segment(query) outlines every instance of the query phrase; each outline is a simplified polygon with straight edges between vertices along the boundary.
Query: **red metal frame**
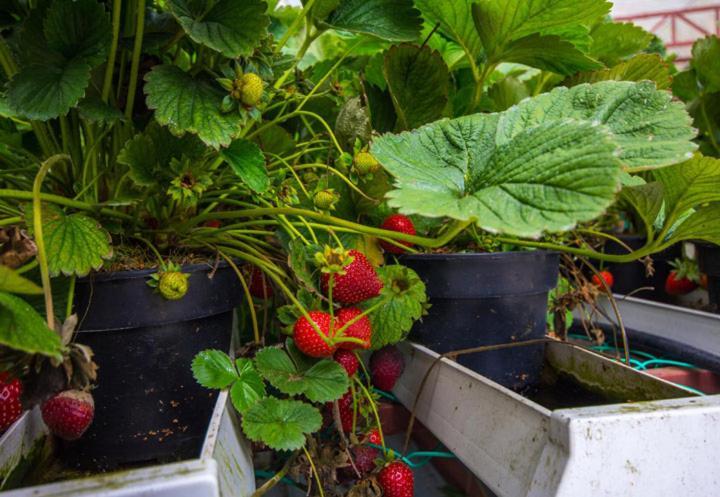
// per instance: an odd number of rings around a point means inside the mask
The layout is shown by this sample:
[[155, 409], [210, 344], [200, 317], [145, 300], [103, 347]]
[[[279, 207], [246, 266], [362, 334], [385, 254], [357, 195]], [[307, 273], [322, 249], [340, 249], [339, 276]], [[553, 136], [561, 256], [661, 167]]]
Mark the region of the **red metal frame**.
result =
[[[669, 11], [661, 11], [623, 16], [615, 17], [615, 20], [622, 21], [632, 21], [653, 19], [658, 18], [649, 31], [655, 34], [666, 22], [670, 22], [671, 40], [664, 40], [668, 48], [688, 47], [692, 45], [696, 39], [702, 37], [712, 34], [720, 36], [720, 4], [707, 6], [693, 7]], [[712, 14], [714, 18], [714, 30], [708, 30], [686, 16], [693, 13], [705, 13]], [[695, 38], [684, 40], [678, 39], [677, 32], [678, 23], [688, 26], [698, 34]], [[676, 60], [683, 61], [688, 60], [688, 57], [680, 57]]]

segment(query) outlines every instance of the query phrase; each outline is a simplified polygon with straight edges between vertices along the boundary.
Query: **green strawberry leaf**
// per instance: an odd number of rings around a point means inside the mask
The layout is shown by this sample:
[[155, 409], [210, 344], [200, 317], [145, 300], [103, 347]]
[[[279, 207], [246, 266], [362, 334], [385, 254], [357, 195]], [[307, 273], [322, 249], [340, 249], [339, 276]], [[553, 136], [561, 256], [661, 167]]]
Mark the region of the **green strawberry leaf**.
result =
[[288, 354], [300, 372], [306, 371], [318, 362], [318, 360], [310, 357], [302, 353], [295, 344], [293, 338], [287, 338], [285, 342], [285, 347]]
[[579, 73], [565, 80], [563, 84], [567, 86], [572, 86], [583, 83], [592, 83], [611, 80], [622, 81], [633, 81], [638, 82], [647, 80], [655, 82], [657, 89], [665, 89], [669, 88], [673, 80], [670, 71], [669, 65], [657, 54], [639, 54], [610, 68], [596, 71], [586, 72]]
[[40, 354], [60, 360], [62, 347], [59, 335], [48, 328], [46, 323], [28, 303], [16, 296], [0, 291], [0, 345], [8, 347], [12, 349], [31, 354]]
[[123, 119], [123, 115], [120, 110], [109, 105], [96, 96], [93, 96], [85, 98], [79, 102], [78, 107], [81, 116], [89, 121], [96, 122], [101, 122], [108, 123], [117, 121]]
[[697, 74], [697, 78], [702, 85], [705, 92], [709, 93], [716, 92], [720, 92], [720, 37], [712, 35], [696, 41], [693, 46], [691, 65]]
[[235, 363], [238, 374], [238, 378], [232, 385], [230, 389], [230, 395], [233, 405], [238, 412], [243, 414], [256, 403], [260, 400], [266, 397], [265, 385], [261, 377], [255, 368], [252, 360], [247, 358], [238, 358]]
[[380, 295], [361, 304], [362, 309], [367, 309], [381, 303], [380, 307], [373, 311], [369, 316], [372, 327], [372, 349], [376, 350], [384, 346], [397, 343], [406, 338], [414, 322], [423, 315], [427, 301], [425, 285], [413, 270], [401, 265], [385, 265], [376, 270], [384, 285]]
[[104, 5], [94, 0], [55, 0], [48, 9], [43, 24], [43, 28], [48, 47], [61, 54], [68, 60], [79, 59], [93, 67], [103, 62], [109, 49], [112, 31], [109, 14], [105, 10]]
[[222, 389], [226, 388], [235, 381], [242, 379], [236, 370], [230, 357], [225, 353], [219, 350], [209, 349], [200, 352], [194, 358], [191, 366], [194, 377], [197, 382], [204, 387], [212, 389]]
[[595, 26], [591, 31], [592, 42], [590, 46], [589, 53], [591, 56], [601, 61], [609, 66], [615, 65], [623, 59], [630, 56], [634, 55], [648, 47], [654, 36], [640, 27], [630, 23], [625, 23], [603, 22]]
[[572, 43], [556, 35], [541, 35], [536, 33], [510, 42], [503, 53], [502, 61], [518, 63], [568, 76], [577, 72], [597, 69], [605, 67], [596, 60], [589, 57], [582, 52]]
[[421, 28], [422, 20], [418, 11], [414, 8], [412, 0], [342, 0], [339, 6], [325, 19], [324, 23], [337, 30], [346, 31], [371, 35], [387, 41], [399, 42], [404, 41], [414, 41], [418, 38]]
[[675, 242], [686, 240], [703, 240], [720, 246], [720, 224], [717, 219], [720, 219], [720, 203], [713, 203], [700, 208], [682, 221], [675, 229], [672, 234], [671, 239]]
[[625, 186], [621, 192], [620, 200], [636, 212], [642, 221], [646, 233], [651, 233], [655, 222], [663, 206], [663, 188], [659, 181], [635, 186]]
[[224, 93], [209, 81], [192, 76], [175, 66], [165, 64], [156, 66], [145, 77], [147, 82], [144, 88], [147, 95], [147, 106], [155, 110], [155, 117], [160, 124], [167, 125], [175, 133], [189, 132], [197, 135], [206, 144], [216, 148], [229, 145], [239, 130], [241, 122], [240, 116], [236, 113], [222, 114], [220, 110]]
[[305, 444], [305, 436], [320, 429], [322, 425], [322, 416], [318, 409], [304, 402], [296, 400], [286, 400], [269, 397], [259, 401], [246, 411], [242, 420], [243, 431], [250, 440], [263, 443], [275, 450], [297, 450]]
[[25, 278], [12, 269], [4, 265], [0, 265], [0, 292], [5, 292], [19, 294], [35, 295], [44, 293], [43, 292], [42, 288], [31, 281]]
[[[448, 100], [449, 84], [449, 74], [448, 69], [439, 53], [426, 46], [420, 47], [408, 44], [392, 46], [385, 54], [384, 65], [384, 73], [398, 118], [398, 128], [402, 130], [413, 129], [440, 118]], [[417, 104], [423, 102], [422, 106]]]
[[267, 34], [270, 18], [266, 15], [267, 5], [263, 0], [168, 0], [168, 6], [183, 28], [193, 40], [221, 53], [228, 58], [234, 58], [251, 55], [254, 49]]
[[256, 193], [262, 193], [268, 190], [270, 183], [264, 157], [262, 152], [256, 144], [247, 140], [234, 140], [228, 148], [223, 150], [221, 154], [226, 161], [238, 177], [249, 187]]
[[335, 361], [327, 359], [318, 361], [307, 370], [300, 371], [286, 351], [276, 348], [264, 348], [255, 355], [255, 363], [258, 370], [274, 387], [289, 395], [303, 394], [310, 400], [314, 402], [328, 402], [341, 398], [349, 387], [349, 380], [343, 367]]
[[89, 83], [91, 67], [83, 59], [75, 59], [61, 64], [49, 62], [44, 64], [32, 64], [24, 67], [13, 78], [8, 85], [7, 96], [8, 105], [13, 112], [34, 120], [48, 120], [65, 114], [78, 103]]
[[571, 2], [564, 0], [540, 0], [529, 2], [525, 0], [484, 0], [472, 5], [473, 18], [481, 40], [489, 59], [499, 55], [509, 42], [537, 33], [562, 35], [572, 31], [576, 25], [588, 25], [609, 14], [611, 4], [604, 0], [578, 0]]
[[[95, 220], [79, 213], [67, 214], [54, 205], [47, 204], [42, 207], [42, 219], [43, 233], [48, 261], [48, 266], [51, 276], [56, 276], [60, 274], [81, 276], [85, 276], [92, 270], [96, 270], [101, 268], [105, 259], [109, 259], [113, 253], [109, 233]], [[26, 213], [26, 220], [32, 232], [32, 207], [28, 206]]]
[[440, 23], [440, 32], [461, 46], [464, 52], [474, 59], [478, 57], [482, 50], [482, 44], [474, 24], [471, 11], [471, 3], [466, 0], [416, 0], [415, 4], [420, 10], [426, 20], [434, 25]]

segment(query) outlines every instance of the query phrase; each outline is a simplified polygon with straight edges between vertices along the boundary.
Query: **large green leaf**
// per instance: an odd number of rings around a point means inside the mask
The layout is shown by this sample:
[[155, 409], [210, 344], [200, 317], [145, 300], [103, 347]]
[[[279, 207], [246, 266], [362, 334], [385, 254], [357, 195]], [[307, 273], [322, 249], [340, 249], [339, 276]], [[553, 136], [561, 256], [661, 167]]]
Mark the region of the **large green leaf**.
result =
[[691, 64], [697, 75], [698, 79], [707, 93], [717, 92], [720, 91], [720, 38], [714, 35], [695, 41], [692, 50], [692, 57]]
[[32, 354], [40, 354], [60, 359], [62, 348], [59, 335], [48, 328], [46, 323], [28, 303], [16, 296], [0, 291], [0, 344], [16, 350]]
[[305, 435], [320, 430], [322, 423], [322, 417], [318, 409], [306, 403], [296, 400], [283, 400], [270, 397], [261, 400], [251, 407], [244, 415], [242, 421], [243, 431], [250, 440], [264, 443], [274, 450], [297, 450], [305, 444]]
[[193, 40], [217, 51], [230, 58], [251, 55], [254, 49], [267, 34], [267, 30], [270, 20], [266, 14], [267, 4], [261, 0], [169, 0], [168, 5], [183, 28]]
[[506, 62], [515, 62], [564, 75], [569, 75], [579, 71], [586, 71], [604, 67], [602, 64], [584, 54], [574, 45], [556, 35], [547, 35], [533, 34], [511, 42], [507, 46], [502, 55], [502, 60]]
[[[109, 234], [93, 219], [81, 214], [65, 214], [62, 210], [48, 206], [43, 208], [43, 219], [42, 224], [50, 275], [55, 276], [60, 274], [69, 275], [85, 276], [92, 270], [96, 270], [103, 266], [103, 260], [111, 257], [113, 252]], [[32, 219], [31, 213], [28, 213], [27, 219]]]
[[340, 364], [332, 360], [322, 360], [317, 362], [308, 369], [303, 371], [299, 370], [285, 351], [277, 348], [264, 348], [256, 354], [255, 361], [257, 369], [272, 385], [288, 395], [304, 394], [310, 400], [316, 402], [327, 402], [339, 399], [349, 389], [349, 380], [346, 373]]
[[400, 342], [406, 338], [415, 320], [419, 319], [423, 314], [427, 300], [425, 285], [413, 270], [401, 265], [388, 265], [378, 268], [377, 272], [384, 284], [380, 295], [361, 304], [365, 310], [378, 304], [381, 305], [370, 314], [372, 329], [372, 348], [376, 350], [382, 347]]
[[590, 54], [595, 58], [602, 61], [609, 66], [617, 64], [621, 60], [637, 53], [647, 48], [654, 36], [640, 27], [629, 23], [621, 23], [605, 22], [597, 25], [591, 30], [592, 43], [590, 47]]
[[681, 102], [674, 102], [670, 93], [657, 90], [652, 82], [628, 82], [607, 81], [594, 84], [579, 85], [572, 88], [557, 88], [550, 92], [525, 101], [503, 114], [498, 128], [498, 138], [500, 142], [511, 139], [514, 134], [534, 125], [551, 120], [572, 119], [583, 120], [607, 126], [612, 133], [614, 141], [621, 148], [619, 157], [625, 167], [637, 169], [650, 169], [674, 164], [689, 159], [696, 146], [690, 141], [695, 135], [690, 118]]
[[717, 221], [720, 219], [720, 203], [714, 203], [701, 208], [692, 214], [679, 225], [673, 232], [672, 237], [673, 241], [694, 240], [701, 240], [720, 245], [720, 222]]
[[611, 80], [622, 81], [632, 81], [637, 82], [649, 80], [655, 82], [657, 89], [665, 89], [669, 88], [673, 79], [670, 73], [669, 65], [658, 54], [639, 54], [626, 61], [618, 64], [610, 68], [596, 71], [586, 72], [582, 72], [572, 76], [564, 81], [565, 86], [572, 86], [583, 83], [592, 83]]
[[619, 198], [636, 212], [642, 221], [646, 233], [652, 232], [654, 224], [663, 206], [663, 188], [659, 181], [635, 186], [624, 187]]
[[232, 383], [239, 378], [238, 374], [230, 357], [225, 353], [219, 350], [210, 349], [202, 351], [195, 356], [192, 362], [191, 366], [194, 378], [201, 385], [207, 388], [216, 389], [222, 389], [227, 387]]
[[188, 132], [197, 134], [204, 143], [214, 147], [227, 146], [238, 132], [240, 125], [240, 116], [236, 113], [221, 114], [220, 109], [224, 95], [221, 90], [213, 86], [209, 81], [194, 77], [173, 65], [158, 65], [146, 77], [145, 91], [147, 95], [147, 103], [150, 108], [155, 109], [155, 116], [158, 122], [169, 127], [176, 133]]
[[41, 64], [33, 64], [22, 68], [9, 83], [7, 94], [8, 104], [11, 109], [18, 114], [34, 120], [47, 120], [66, 114], [82, 97], [89, 82], [91, 67], [81, 59], [76, 59], [62, 64], [53, 63]]
[[398, 118], [398, 129], [403, 130], [412, 129], [440, 118], [448, 100], [449, 75], [447, 67], [439, 53], [426, 46], [421, 48], [410, 44], [395, 45], [386, 53], [384, 63], [384, 73]]
[[566, 0], [481, 0], [471, 6], [474, 21], [486, 52], [491, 55], [499, 53], [508, 42], [536, 33], [547, 34], [559, 34], [576, 24], [590, 24], [609, 13], [611, 4], [604, 0], [578, 0], [570, 2]]
[[654, 172], [657, 179], [662, 183], [664, 191], [666, 224], [672, 224], [690, 209], [700, 206], [707, 203], [720, 201], [720, 159], [697, 155], [688, 161], [671, 167], [658, 170]]
[[342, 0], [338, 8], [330, 14], [325, 23], [338, 30], [368, 34], [389, 41], [413, 41], [418, 38], [421, 28], [422, 21], [418, 11], [414, 8], [412, 0]]
[[241, 180], [254, 191], [258, 193], [263, 193], [269, 188], [269, 178], [263, 154], [259, 147], [254, 143], [247, 140], [237, 140], [232, 142], [230, 146], [222, 152], [222, 156]]
[[230, 390], [231, 401], [238, 412], [243, 414], [257, 402], [266, 396], [265, 385], [261, 377], [255, 368], [252, 360], [248, 358], [240, 358], [236, 360], [236, 366], [239, 378], [235, 381]]
[[483, 47], [473, 21], [471, 11], [471, 2], [464, 0], [416, 0], [415, 4], [421, 11], [426, 20], [434, 24], [439, 23], [441, 32], [460, 45], [468, 55], [476, 59], [480, 54]]
[[81, 59], [92, 66], [100, 64], [104, 59], [109, 48], [111, 39], [111, 29], [110, 18], [103, 5], [95, 0], [55, 0], [48, 9], [43, 24], [44, 32], [48, 47], [64, 56], [67, 60], [76, 59]]
[[25, 278], [12, 269], [6, 266], [0, 264], [0, 292], [35, 295], [43, 293], [43, 289], [31, 281]]

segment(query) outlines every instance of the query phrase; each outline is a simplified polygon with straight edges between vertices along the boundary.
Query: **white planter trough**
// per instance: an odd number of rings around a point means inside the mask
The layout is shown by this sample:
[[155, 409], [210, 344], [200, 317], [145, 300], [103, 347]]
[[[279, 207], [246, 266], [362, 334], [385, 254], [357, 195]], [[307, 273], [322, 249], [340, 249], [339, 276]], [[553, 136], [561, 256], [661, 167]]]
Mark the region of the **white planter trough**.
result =
[[[256, 490], [250, 447], [241, 432], [239, 424], [226, 392], [220, 392], [199, 458], [180, 462], [98, 475], [84, 478], [2, 492], [3, 496], [12, 497], [147, 497], [248, 497]], [[42, 445], [47, 432], [37, 409], [25, 413], [0, 439], [0, 478], [4, 489], [17, 466], [27, 464]]]
[[[595, 353], [561, 344], [550, 343], [545, 356], [552, 368], [613, 396], [630, 399], [635, 402], [551, 410], [507, 389], [448, 359], [442, 359], [429, 376], [416, 409], [417, 418], [480, 479], [499, 497], [673, 497], [681, 496], [716, 497], [720, 494], [720, 481], [715, 468], [720, 454], [720, 396], [699, 397], [670, 383], [632, 369]], [[426, 348], [415, 344], [403, 346], [407, 368], [393, 391], [408, 409], [412, 409], [422, 379], [438, 355]]]

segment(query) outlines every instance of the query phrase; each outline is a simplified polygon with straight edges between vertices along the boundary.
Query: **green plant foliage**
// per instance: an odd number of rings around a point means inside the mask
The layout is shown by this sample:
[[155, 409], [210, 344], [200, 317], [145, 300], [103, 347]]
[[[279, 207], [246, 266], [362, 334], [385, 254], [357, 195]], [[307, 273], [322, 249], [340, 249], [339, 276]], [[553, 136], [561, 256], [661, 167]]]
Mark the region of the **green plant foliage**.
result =
[[[493, 58], [499, 55], [508, 43], [526, 36], [539, 34], [567, 34], [569, 29], [574, 29], [575, 25], [590, 25], [610, 12], [611, 3], [604, 0], [581, 0], [570, 2], [563, 0], [541, 0], [529, 2], [525, 0], [483, 0], [472, 5], [473, 18], [482, 43], [489, 58]], [[580, 31], [574, 30], [572, 35], [576, 36]]]
[[0, 291], [0, 344], [9, 348], [31, 354], [39, 354], [58, 359], [61, 357], [62, 346], [59, 335], [48, 328], [47, 324], [27, 302], [13, 295]]
[[242, 421], [243, 430], [250, 440], [264, 443], [274, 450], [297, 450], [305, 444], [305, 435], [319, 430], [322, 424], [322, 417], [318, 409], [302, 401], [279, 399], [271, 397], [261, 400], [252, 406], [244, 415]]
[[373, 311], [369, 316], [372, 327], [372, 349], [376, 350], [384, 346], [397, 343], [406, 338], [414, 322], [422, 316], [426, 307], [427, 297], [424, 284], [414, 271], [404, 266], [398, 265], [386, 265], [377, 269], [378, 275], [384, 283], [380, 295], [363, 303], [362, 307], [366, 309], [381, 303], [380, 307]]
[[249, 187], [257, 193], [264, 193], [268, 188], [270, 183], [263, 153], [255, 143], [245, 140], [237, 140], [232, 142], [228, 148], [222, 151], [222, 155], [236, 175]]
[[665, 89], [669, 88], [673, 79], [670, 73], [669, 65], [657, 54], [639, 54], [634, 56], [625, 62], [621, 62], [611, 68], [589, 72], [582, 72], [574, 75], [564, 81], [564, 85], [571, 86], [583, 83], [592, 83], [611, 80], [622, 81], [633, 81], [637, 82], [649, 80], [655, 82], [657, 89]]
[[206, 350], [197, 354], [192, 362], [192, 369], [194, 377], [199, 384], [207, 388], [216, 389], [222, 389], [227, 387], [239, 378], [238, 372], [236, 370], [230, 357], [224, 352], [217, 350]]
[[313, 402], [327, 402], [339, 399], [349, 389], [349, 380], [345, 371], [340, 364], [332, 360], [327, 359], [319, 361], [306, 370], [300, 371], [287, 353], [283, 350], [276, 348], [264, 348], [256, 354], [255, 363], [258, 370], [271, 384], [282, 392], [291, 395], [303, 394]]
[[221, 53], [225, 56], [231, 58], [250, 55], [259, 43], [266, 35], [270, 20], [266, 14], [267, 4], [260, 0], [168, 0], [168, 6], [183, 28], [193, 40]]
[[688, 217], [676, 228], [672, 234], [672, 240], [675, 242], [686, 240], [701, 240], [720, 245], [720, 223], [717, 222], [720, 217], [720, 203], [715, 203], [702, 207]]
[[[66, 114], [83, 96], [89, 83], [91, 70], [103, 61], [108, 49], [111, 31], [109, 18], [102, 4], [94, 0], [55, 0], [47, 10], [42, 24], [37, 18], [30, 19], [24, 27], [20, 39], [24, 50], [22, 59], [23, 65], [8, 85], [7, 97], [9, 107], [19, 115], [38, 120], [46, 120]], [[23, 43], [30, 40], [29, 46]]]
[[111, 123], [123, 119], [122, 113], [116, 108], [104, 103], [98, 96], [90, 96], [81, 100], [78, 104], [78, 110], [81, 116], [91, 122], [96, 122]]
[[709, 36], [699, 40], [693, 45], [691, 65], [697, 75], [698, 80], [702, 86], [704, 91], [708, 93], [716, 92], [720, 92], [720, 39], [716, 36]]
[[663, 190], [662, 186], [658, 181], [650, 183], [625, 187], [621, 193], [621, 201], [627, 205], [638, 214], [643, 224], [645, 233], [652, 233], [655, 222], [663, 206]]
[[5, 292], [9, 293], [35, 295], [43, 293], [43, 289], [33, 282], [25, 278], [12, 269], [6, 266], [0, 264], [0, 292]]
[[371, 35], [389, 41], [399, 42], [416, 40], [419, 35], [422, 21], [418, 11], [414, 8], [412, 0], [341, 0], [340, 4], [324, 21], [327, 25], [338, 30]]
[[519, 63], [564, 75], [569, 75], [579, 71], [586, 71], [604, 67], [602, 64], [584, 54], [572, 43], [556, 35], [548, 35], [532, 34], [509, 43], [503, 53], [502, 61]]
[[472, 17], [471, 8], [471, 3], [466, 0], [446, 0], [442, 1], [432, 0], [416, 0], [416, 5], [421, 11], [426, 20], [434, 24], [440, 24], [440, 29], [443, 34], [460, 45], [466, 54], [473, 58], [477, 58], [482, 50], [482, 45]]
[[175, 133], [189, 132], [197, 135], [206, 144], [213, 147], [227, 146], [238, 132], [241, 120], [237, 113], [222, 114], [220, 110], [224, 94], [208, 81], [184, 72], [176, 66], [168, 65], [158, 65], [146, 77], [145, 89], [148, 107], [155, 109], [155, 118], [160, 124], [167, 125]]
[[625, 23], [603, 22], [595, 26], [591, 31], [592, 43], [589, 51], [592, 56], [609, 66], [615, 65], [623, 59], [643, 50], [648, 47], [654, 36], [640, 27], [630, 23]]
[[[48, 262], [48, 268], [51, 276], [66, 275], [86, 276], [91, 270], [96, 270], [103, 266], [103, 260], [110, 258], [113, 253], [108, 232], [100, 226], [97, 221], [83, 214], [67, 214], [57, 207], [47, 204], [43, 209], [42, 224]], [[31, 208], [25, 215], [31, 225], [32, 218]]]
[[422, 47], [407, 44], [393, 46], [386, 54], [384, 61], [384, 74], [393, 102], [398, 120], [397, 125], [398, 129], [403, 130], [413, 129], [440, 118], [448, 100], [449, 75], [447, 67], [438, 53], [426, 46]]
[[238, 358], [235, 363], [238, 374], [238, 378], [232, 385], [230, 389], [230, 395], [233, 405], [237, 411], [243, 414], [260, 400], [266, 397], [265, 385], [260, 375], [255, 368], [252, 360], [247, 358]]

